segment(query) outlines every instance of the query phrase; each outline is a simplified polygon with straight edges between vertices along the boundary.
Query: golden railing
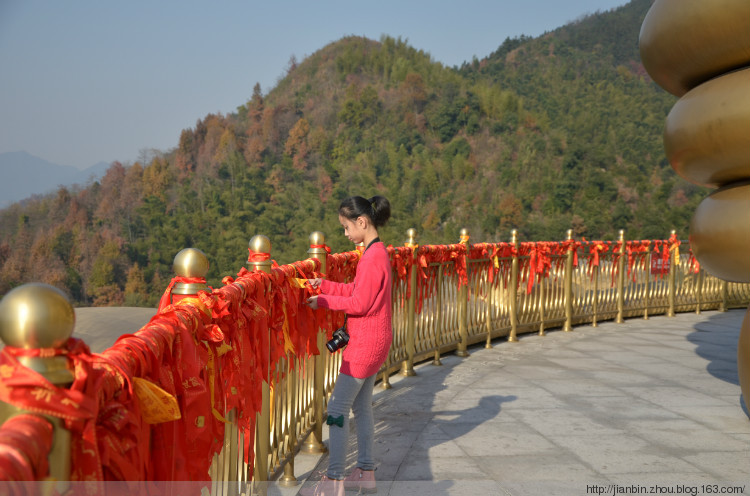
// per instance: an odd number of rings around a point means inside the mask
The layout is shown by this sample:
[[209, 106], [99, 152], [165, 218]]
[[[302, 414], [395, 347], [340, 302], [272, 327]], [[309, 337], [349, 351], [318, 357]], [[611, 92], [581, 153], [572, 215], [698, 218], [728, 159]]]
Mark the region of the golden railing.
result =
[[[498, 337], [515, 343], [520, 333], [544, 333], [554, 327], [570, 333], [575, 326], [636, 317], [682, 312], [745, 307], [750, 301], [750, 286], [721, 281], [703, 272], [684, 243], [679, 242], [674, 234], [666, 240], [627, 241], [622, 231], [617, 241], [574, 241], [570, 231], [564, 242], [519, 242], [514, 231], [508, 243], [470, 243], [467, 231], [462, 231], [460, 244], [418, 246], [415, 231], [410, 230], [404, 247], [389, 247], [393, 268], [393, 345], [379, 375], [381, 387], [389, 387], [390, 374], [414, 375], [414, 364], [428, 360], [439, 366], [442, 354], [455, 351], [459, 356], [468, 356], [467, 347], [482, 342], [489, 348]], [[215, 495], [263, 492], [265, 480], [291, 486], [296, 484], [294, 460], [298, 452], [321, 453], [325, 451], [322, 434], [323, 415], [340, 366], [340, 354], [329, 354], [323, 346], [340, 319], [332, 318], [329, 313], [321, 321], [316, 343], [320, 354], [310, 354], [300, 350], [286, 353], [262, 374], [261, 407], [258, 412], [229, 409], [220, 412], [226, 420], [222, 445], [211, 456], [205, 490]], [[356, 269], [358, 251], [328, 255], [322, 233], [313, 233], [308, 255], [314, 262], [281, 267], [279, 272], [307, 278], [325, 272], [331, 280], [350, 281]], [[270, 243], [251, 243], [251, 254], [262, 255], [247, 265], [253, 270], [271, 272]], [[239, 428], [239, 419], [251, 415], [255, 420], [253, 430]], [[5, 404], [6, 418], [27, 413]], [[243, 456], [243, 447], [249, 444], [253, 454], [252, 463]], [[291, 308], [269, 307], [268, 311], [288, 313]], [[50, 464], [58, 467], [65, 462], [52, 458]], [[283, 305], [300, 305], [300, 299]], [[268, 327], [269, 334], [280, 329]], [[269, 335], [268, 343], [278, 337]]]

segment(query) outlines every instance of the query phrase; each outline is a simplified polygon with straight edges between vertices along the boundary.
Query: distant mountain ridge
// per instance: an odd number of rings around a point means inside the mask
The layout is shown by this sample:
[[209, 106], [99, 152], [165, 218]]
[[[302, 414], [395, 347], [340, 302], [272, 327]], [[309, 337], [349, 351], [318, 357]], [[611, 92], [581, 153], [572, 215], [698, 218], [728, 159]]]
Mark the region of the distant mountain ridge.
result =
[[86, 169], [82, 170], [69, 166], [52, 163], [23, 151], [0, 153], [0, 198], [0, 208], [4, 208], [33, 195], [42, 195], [53, 191], [59, 186], [70, 186], [76, 184], [86, 185], [90, 180], [97, 180], [103, 177], [111, 163], [100, 162]]

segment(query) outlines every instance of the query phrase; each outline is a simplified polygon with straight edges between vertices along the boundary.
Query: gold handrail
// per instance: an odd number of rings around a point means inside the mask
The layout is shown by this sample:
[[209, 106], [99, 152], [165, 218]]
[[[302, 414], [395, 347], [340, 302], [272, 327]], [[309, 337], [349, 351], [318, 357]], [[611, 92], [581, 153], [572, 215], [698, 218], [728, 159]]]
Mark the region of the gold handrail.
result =
[[[547, 269], [541, 272], [531, 266], [530, 243], [519, 244], [515, 230], [504, 255], [472, 257], [467, 231], [462, 231], [461, 245], [445, 245], [456, 251], [455, 257], [425, 264], [417, 261], [419, 251], [437, 247], [418, 247], [415, 232], [410, 230], [404, 253], [408, 253], [410, 270], [408, 277], [398, 277], [394, 268], [393, 289], [393, 343], [388, 359], [380, 371], [381, 384], [387, 388], [389, 374], [400, 372], [407, 376], [413, 375], [413, 364], [427, 360], [439, 366], [441, 355], [454, 351], [460, 355], [468, 355], [466, 347], [479, 343], [490, 346], [493, 339], [507, 337], [508, 342], [518, 342], [517, 334], [536, 332], [542, 337], [549, 328], [557, 327], [571, 332], [575, 326], [588, 323], [595, 326], [604, 319], [622, 322], [625, 318], [682, 312], [743, 307], [750, 303], [750, 285], [721, 281], [698, 268], [689, 252], [666, 240], [627, 242], [622, 231], [618, 242], [606, 244], [609, 250], [599, 255], [595, 265], [569, 234], [566, 242], [546, 244], [560, 248], [548, 256]], [[255, 412], [226, 411], [225, 445], [212, 470], [212, 494], [228, 494], [232, 488], [253, 482], [277, 480], [286, 485], [295, 485], [294, 458], [299, 452], [320, 453], [326, 450], [321, 440], [325, 407], [338, 373], [340, 355], [325, 352], [325, 329], [317, 333], [320, 354], [309, 357], [290, 355], [283, 358], [263, 375], [261, 412], [257, 412], [254, 467], [248, 467], [242, 458], [245, 433], [236, 428], [237, 419]], [[253, 270], [270, 270], [270, 244], [265, 237], [256, 236], [251, 243], [251, 251], [269, 255], [261, 261], [249, 264]], [[325, 237], [320, 233], [313, 233], [308, 256], [319, 261], [322, 273], [326, 271]], [[457, 260], [465, 266], [464, 283], [457, 267]], [[669, 249], [669, 256], [654, 253], [661, 248]]]

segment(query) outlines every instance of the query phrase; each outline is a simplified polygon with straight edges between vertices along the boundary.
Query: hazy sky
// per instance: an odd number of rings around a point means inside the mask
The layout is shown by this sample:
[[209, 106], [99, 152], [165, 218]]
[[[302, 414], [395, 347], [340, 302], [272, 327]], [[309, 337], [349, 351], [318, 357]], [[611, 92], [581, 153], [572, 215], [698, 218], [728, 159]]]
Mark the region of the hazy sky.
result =
[[628, 0], [405, 0], [349, 1], [157, 0], [0, 0], [0, 152], [25, 151], [51, 162], [85, 168], [101, 161], [134, 162], [142, 150], [153, 148], [165, 151], [177, 146], [181, 129], [191, 128], [208, 113], [230, 113], [250, 98], [254, 84], [259, 82], [264, 94], [276, 84], [293, 54], [299, 62], [327, 44], [348, 35], [361, 35], [377, 40], [384, 34], [408, 40], [409, 44], [430, 54], [434, 60], [449, 66], [489, 55], [508, 37], [540, 35], [585, 15], [626, 4]]

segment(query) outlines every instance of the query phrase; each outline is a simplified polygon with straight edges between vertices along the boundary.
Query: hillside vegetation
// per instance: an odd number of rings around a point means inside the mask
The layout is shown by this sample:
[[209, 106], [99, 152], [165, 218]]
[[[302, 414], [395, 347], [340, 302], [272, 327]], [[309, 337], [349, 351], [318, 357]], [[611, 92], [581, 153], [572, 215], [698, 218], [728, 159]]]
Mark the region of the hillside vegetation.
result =
[[456, 242], [460, 228], [467, 227], [475, 241], [507, 240], [515, 227], [523, 240], [560, 240], [571, 227], [577, 237], [613, 239], [622, 227], [630, 238], [665, 238], [672, 228], [686, 234], [690, 216], [704, 192], [678, 178], [665, 161], [662, 142], [663, 121], [675, 100], [649, 80], [638, 58], [638, 31], [651, 1], [635, 0], [622, 8], [589, 16], [538, 38], [508, 39], [486, 58], [449, 69], [401, 39], [385, 37], [378, 41], [351, 36], [328, 45], [300, 62], [291, 59], [286, 76], [265, 96], [256, 84], [249, 100], [230, 115], [208, 115], [183, 132], [175, 149], [133, 164], [114, 163], [102, 180], [80, 189], [62, 188], [53, 194], [0, 211], [0, 294], [25, 281], [44, 281], [66, 290], [79, 305], [153, 305], [173, 274], [171, 266], [175, 254], [184, 247], [200, 247], [212, 263], [208, 283], [218, 285], [222, 276], [235, 274], [246, 260], [248, 241], [255, 233], [269, 236], [278, 263], [304, 258], [311, 231], [322, 230], [334, 252], [350, 249], [338, 223], [336, 209], [341, 199], [352, 194], [388, 196], [393, 206], [392, 222], [380, 233], [385, 243], [402, 244], [408, 227], [416, 227], [421, 244]]

